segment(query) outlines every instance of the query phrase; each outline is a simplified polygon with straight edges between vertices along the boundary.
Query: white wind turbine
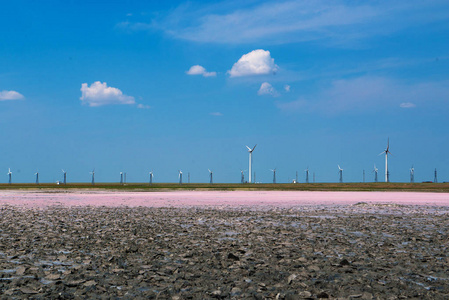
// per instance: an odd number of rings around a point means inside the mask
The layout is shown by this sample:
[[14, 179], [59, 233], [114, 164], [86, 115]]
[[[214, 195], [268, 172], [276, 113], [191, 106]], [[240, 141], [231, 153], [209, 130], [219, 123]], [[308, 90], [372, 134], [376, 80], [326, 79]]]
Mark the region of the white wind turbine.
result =
[[92, 185], [95, 185], [95, 167], [90, 173], [92, 176]]
[[149, 183], [151, 186], [153, 182], [153, 171], [150, 171], [149, 174], [150, 179], [149, 177], [150, 180]]
[[385, 182], [389, 182], [389, 178], [388, 161], [388, 154], [392, 154], [391, 153], [389, 150], [389, 137], [387, 143], [387, 148], [382, 152], [378, 155], [381, 155], [385, 153]]
[[306, 183], [309, 183], [309, 167], [307, 167], [306, 171], [305, 169], [306, 177]]
[[123, 185], [123, 172], [120, 172], [120, 185]]
[[39, 172], [38, 171], [34, 174], [36, 177], [36, 183], [38, 186], [39, 182]]
[[244, 182], [244, 172], [248, 171], [246, 170], [241, 170], [241, 181], [242, 185]]
[[272, 169], [269, 170], [273, 172], [273, 184], [276, 184], [276, 168]]
[[9, 178], [9, 184], [13, 183], [12, 182], [12, 173], [10, 169], [9, 167], [8, 172], [7, 174]]
[[210, 184], [213, 184], [213, 172], [209, 169], [208, 169], [210, 176], [209, 174], [210, 180]]
[[67, 172], [66, 171], [62, 169], [63, 175], [63, 184], [66, 185], [66, 178]]
[[374, 168], [372, 172], [376, 173], [375, 174], [374, 181], [377, 182], [378, 182], [378, 169], [374, 163]]
[[181, 170], [178, 170], [179, 174], [179, 182], [180, 186], [182, 183], [182, 174], [183, 174]]
[[414, 183], [414, 169], [413, 164], [410, 170], [410, 182], [413, 183]]
[[256, 147], [257, 145], [257, 144], [251, 149], [250, 147], [246, 146], [248, 150], [249, 154], [249, 181], [247, 182], [251, 183], [252, 177], [251, 178], [252, 174], [252, 153]]
[[342, 183], [343, 181], [343, 170], [338, 164], [339, 174], [339, 182]]

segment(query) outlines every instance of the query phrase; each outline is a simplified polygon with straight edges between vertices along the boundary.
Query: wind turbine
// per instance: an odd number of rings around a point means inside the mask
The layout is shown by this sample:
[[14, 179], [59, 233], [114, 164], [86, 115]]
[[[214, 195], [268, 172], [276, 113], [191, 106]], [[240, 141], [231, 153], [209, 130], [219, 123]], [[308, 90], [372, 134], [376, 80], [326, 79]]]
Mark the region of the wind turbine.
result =
[[92, 172], [89, 173], [92, 174], [92, 185], [95, 185], [95, 167], [92, 171]]
[[378, 182], [378, 169], [374, 163], [374, 168], [372, 172], [376, 173], [375, 174], [374, 181], [377, 182]]
[[9, 177], [9, 184], [13, 183], [12, 182], [12, 173], [9, 167], [8, 172], [9, 173], [7, 173]]
[[437, 175], [437, 170], [435, 167], [434, 176], [434, 183], [437, 183], [438, 182]]
[[149, 184], [152, 185], [153, 181], [153, 171], [150, 171], [149, 174], [150, 179]]
[[34, 174], [36, 177], [36, 183], [38, 186], [39, 182], [39, 172], [38, 171]]
[[246, 170], [241, 170], [241, 181], [242, 185], [244, 182], [244, 172], [248, 171]]
[[342, 183], [343, 181], [343, 170], [338, 164], [339, 174], [339, 182]]
[[66, 185], [66, 178], [67, 172], [62, 169], [63, 175], [63, 184]]
[[307, 167], [306, 171], [305, 169], [306, 177], [306, 183], [309, 183], [309, 167]]
[[256, 147], [257, 145], [257, 144], [251, 149], [250, 147], [246, 146], [248, 150], [249, 154], [249, 181], [247, 182], [251, 183], [252, 181], [252, 176], [251, 178], [252, 174], [251, 175], [252, 171], [252, 153]]
[[387, 148], [382, 152], [378, 155], [381, 155], [385, 153], [385, 182], [389, 182], [389, 178], [388, 161], [388, 153], [392, 154], [391, 153], [389, 150], [389, 137], [387, 143]]
[[209, 168], [208, 170], [209, 172], [210, 184], [213, 184], [213, 173]]
[[178, 170], [179, 174], [179, 183], [181, 186], [182, 182], [182, 171], [180, 170]]
[[273, 173], [273, 184], [276, 184], [276, 168], [274, 169], [270, 169]]
[[410, 170], [410, 182], [413, 183], [414, 183], [414, 169], [413, 164]]
[[123, 172], [120, 172], [120, 185], [123, 185]]

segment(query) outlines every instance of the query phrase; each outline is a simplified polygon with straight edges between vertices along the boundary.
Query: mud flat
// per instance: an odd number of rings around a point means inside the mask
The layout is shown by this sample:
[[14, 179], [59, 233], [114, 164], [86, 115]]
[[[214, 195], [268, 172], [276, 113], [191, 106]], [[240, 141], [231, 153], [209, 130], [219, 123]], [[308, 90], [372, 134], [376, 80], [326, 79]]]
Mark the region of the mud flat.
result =
[[139, 299], [304, 299], [330, 298], [351, 299], [449, 299], [449, 204], [447, 194], [434, 194], [408, 193], [409, 199], [383, 194], [376, 198], [369, 195], [349, 196], [354, 193], [333, 195], [251, 194], [231, 196], [220, 192], [194, 197], [190, 194], [160, 195], [145, 193], [19, 193], [0, 193], [0, 298], [5, 299], [47, 299], [51, 298], [84, 299], [100, 298]]

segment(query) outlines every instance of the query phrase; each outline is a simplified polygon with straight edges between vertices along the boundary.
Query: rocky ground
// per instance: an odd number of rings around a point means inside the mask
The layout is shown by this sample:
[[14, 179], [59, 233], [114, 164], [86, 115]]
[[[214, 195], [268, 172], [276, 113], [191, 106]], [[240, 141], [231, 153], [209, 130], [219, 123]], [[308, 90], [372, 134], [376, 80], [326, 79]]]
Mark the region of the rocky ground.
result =
[[344, 206], [302, 207], [286, 209], [225, 209], [121, 207], [74, 207], [24, 208], [4, 206], [0, 209], [0, 299], [47, 299], [51, 298], [74, 299], [116, 298], [121, 299], [312, 299], [320, 298], [361, 299], [449, 299], [449, 208], [386, 205], [360, 204]]

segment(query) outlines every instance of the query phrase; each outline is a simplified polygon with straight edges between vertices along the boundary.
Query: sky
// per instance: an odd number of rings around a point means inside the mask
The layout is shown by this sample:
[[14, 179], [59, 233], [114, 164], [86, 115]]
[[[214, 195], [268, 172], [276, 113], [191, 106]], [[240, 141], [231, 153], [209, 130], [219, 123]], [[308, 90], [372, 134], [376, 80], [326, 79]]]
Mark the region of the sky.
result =
[[415, 182], [433, 180], [436, 167], [439, 182], [449, 181], [449, 2], [439, 0], [429, 1], [227, 1], [23, 1], [4, 1], [0, 14], [0, 182], [8, 182], [8, 167], [12, 172], [13, 182], [34, 182], [37, 171], [41, 182], [54, 182], [63, 178], [62, 169], [67, 170], [67, 182], [89, 182], [94, 168], [96, 182], [119, 182], [121, 172], [127, 172], [127, 182], [147, 182], [151, 170], [154, 174], [154, 182], [178, 182], [178, 170], [182, 170], [185, 183], [190, 172], [190, 182], [209, 182], [209, 168], [215, 182], [240, 182], [241, 169], [248, 180], [248, 147], [257, 146], [253, 153], [253, 166], [257, 182], [271, 182], [276, 167], [277, 182], [291, 182], [298, 175], [299, 182], [305, 182], [305, 169], [310, 168], [310, 182], [314, 173], [316, 182], [335, 182], [339, 181], [338, 164], [343, 168], [344, 182], [357, 182], [374, 180], [374, 164], [379, 170], [379, 181], [384, 177], [385, 159], [381, 152], [390, 144], [389, 170], [391, 182], [406, 182], [410, 180], [410, 167], [415, 168]]

